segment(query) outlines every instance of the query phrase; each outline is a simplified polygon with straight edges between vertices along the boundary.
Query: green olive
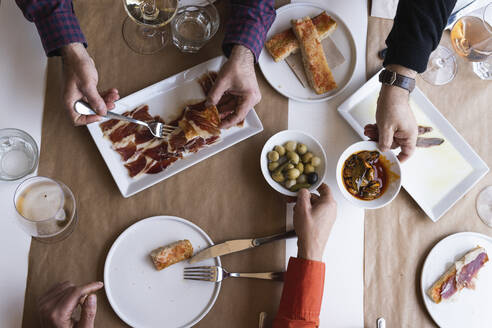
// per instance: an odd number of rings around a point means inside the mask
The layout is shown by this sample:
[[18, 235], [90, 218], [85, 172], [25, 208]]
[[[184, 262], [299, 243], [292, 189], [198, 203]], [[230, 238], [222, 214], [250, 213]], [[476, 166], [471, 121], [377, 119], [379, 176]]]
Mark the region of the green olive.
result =
[[287, 159], [291, 161], [290, 162], [296, 165], [299, 163], [300, 159], [300, 158], [298, 154], [292, 151], [288, 151], [286, 157], [287, 155]]
[[305, 164], [309, 163], [313, 156], [314, 155], [310, 152], [305, 153], [302, 157], [302, 162]]
[[274, 171], [277, 167], [278, 169], [279, 163], [279, 162], [270, 162], [268, 165], [269, 172], [270, 171]]
[[307, 176], [305, 174], [301, 174], [297, 179], [297, 183], [300, 184], [308, 183], [307, 182]]
[[318, 157], [316, 156], [312, 158], [311, 161], [311, 165], [315, 167], [318, 167], [321, 163], [321, 159]]
[[276, 151], [270, 151], [267, 156], [270, 161], [275, 162], [279, 160], [280, 156], [278, 152]]
[[286, 173], [287, 178], [293, 180], [297, 179], [300, 175], [300, 171], [298, 169], [294, 168], [293, 169], [289, 169]]
[[293, 141], [289, 141], [285, 143], [284, 146], [287, 152], [293, 152], [295, 151], [297, 146], [297, 142]]
[[293, 165], [288, 162], [284, 162], [286, 163], [282, 164], [276, 168], [274, 172], [272, 173], [282, 173], [283, 170], [287, 168], [287, 166], [291, 165]]
[[300, 143], [298, 144], [296, 149], [298, 154], [301, 155], [305, 155], [303, 154], [307, 153], [307, 146], [304, 144]]
[[289, 189], [291, 190], [289, 191], [296, 192], [303, 188], [309, 188], [311, 185], [307, 183], [301, 184], [297, 183], [299, 184], [296, 184]]
[[285, 148], [283, 146], [279, 145], [278, 145], [274, 147], [274, 151], [276, 151], [280, 156], [284, 156], [286, 152]]
[[314, 172], [315, 172], [315, 167], [311, 164], [306, 164], [304, 168], [304, 173], [307, 174]]
[[280, 183], [284, 181], [285, 179], [284, 174], [283, 176], [282, 172], [275, 172], [277, 171], [273, 172], [272, 177], [273, 180]]
[[302, 174], [304, 171], [304, 164], [301, 162], [299, 162], [296, 167], [300, 172]]
[[296, 180], [287, 180], [284, 185], [287, 189], [289, 189], [296, 184]]
[[290, 163], [289, 162], [285, 168], [285, 170], [287, 170], [295, 168], [294, 164]]

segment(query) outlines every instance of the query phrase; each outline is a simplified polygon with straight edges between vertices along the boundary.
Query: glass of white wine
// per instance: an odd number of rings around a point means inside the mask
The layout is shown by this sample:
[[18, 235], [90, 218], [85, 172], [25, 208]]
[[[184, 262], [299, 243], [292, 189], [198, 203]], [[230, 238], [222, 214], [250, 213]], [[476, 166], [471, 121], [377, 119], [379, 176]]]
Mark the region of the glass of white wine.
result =
[[128, 16], [123, 23], [122, 30], [123, 37], [127, 45], [134, 51], [140, 54], [152, 54], [159, 51], [168, 44], [170, 38], [167, 26], [172, 20], [176, 14], [178, 6], [178, 0], [122, 0]]
[[[492, 65], [489, 58], [492, 54], [492, 3], [489, 4], [473, 14], [468, 15], [461, 18], [455, 23], [451, 31], [451, 40], [453, 48], [458, 55], [473, 63], [473, 70], [481, 79], [492, 79]], [[457, 68], [456, 59], [453, 53], [445, 47], [439, 46], [430, 56], [427, 70], [422, 75], [423, 79], [432, 84], [437, 85], [442, 85], [451, 81], [456, 74]]]

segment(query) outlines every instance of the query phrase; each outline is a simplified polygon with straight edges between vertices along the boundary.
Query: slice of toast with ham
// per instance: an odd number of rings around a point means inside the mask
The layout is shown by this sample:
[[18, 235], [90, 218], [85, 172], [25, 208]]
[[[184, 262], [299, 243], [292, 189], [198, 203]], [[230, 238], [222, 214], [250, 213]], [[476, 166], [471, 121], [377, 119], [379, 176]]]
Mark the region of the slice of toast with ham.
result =
[[455, 294], [464, 288], [473, 288], [473, 280], [477, 275], [479, 271], [488, 260], [488, 256], [486, 250], [479, 246], [478, 246], [466, 253], [466, 254], [452, 265], [428, 290], [427, 293], [432, 300], [436, 303], [439, 303], [443, 300], [449, 299]]

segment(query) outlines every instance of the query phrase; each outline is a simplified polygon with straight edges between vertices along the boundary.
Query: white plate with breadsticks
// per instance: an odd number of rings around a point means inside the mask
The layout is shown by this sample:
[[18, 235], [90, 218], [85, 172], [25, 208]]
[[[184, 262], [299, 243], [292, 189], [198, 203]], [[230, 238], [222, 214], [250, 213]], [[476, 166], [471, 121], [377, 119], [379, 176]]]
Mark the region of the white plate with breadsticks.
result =
[[474, 232], [462, 232], [448, 236], [437, 243], [429, 253], [424, 263], [421, 278], [421, 291], [424, 302], [429, 313], [438, 326], [445, 328], [463, 327], [472, 328], [492, 327], [492, 265], [488, 259], [492, 254], [492, 237]]
[[[291, 99], [302, 102], [321, 102], [332, 98], [341, 92], [349, 83], [353, 75], [356, 65], [356, 47], [351, 31], [340, 17], [326, 8], [310, 3], [295, 3], [278, 8], [276, 18], [267, 35], [265, 46], [260, 54], [258, 62], [265, 77], [272, 87], [285, 96]], [[298, 61], [293, 60], [297, 55]]]

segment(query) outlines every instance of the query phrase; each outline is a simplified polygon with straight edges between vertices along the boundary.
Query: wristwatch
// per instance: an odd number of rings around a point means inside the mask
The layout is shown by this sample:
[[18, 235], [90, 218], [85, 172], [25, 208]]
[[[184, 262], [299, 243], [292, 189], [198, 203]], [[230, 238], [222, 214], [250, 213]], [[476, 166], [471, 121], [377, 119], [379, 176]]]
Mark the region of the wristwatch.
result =
[[404, 89], [409, 90], [407, 91], [412, 92], [415, 87], [415, 79], [405, 76], [389, 70], [388, 69], [384, 69], [379, 75], [379, 82], [389, 85], [397, 86]]

